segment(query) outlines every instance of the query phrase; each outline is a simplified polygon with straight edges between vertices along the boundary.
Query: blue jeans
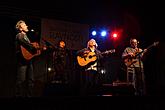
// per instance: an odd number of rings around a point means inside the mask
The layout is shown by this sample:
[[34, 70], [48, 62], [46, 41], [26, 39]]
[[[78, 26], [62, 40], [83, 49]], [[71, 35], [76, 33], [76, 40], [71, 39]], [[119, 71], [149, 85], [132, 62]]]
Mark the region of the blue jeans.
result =
[[29, 64], [23, 65], [18, 65], [17, 71], [16, 84], [16, 96], [25, 97], [30, 97], [32, 96], [33, 80], [33, 66], [31, 62], [27, 63]]

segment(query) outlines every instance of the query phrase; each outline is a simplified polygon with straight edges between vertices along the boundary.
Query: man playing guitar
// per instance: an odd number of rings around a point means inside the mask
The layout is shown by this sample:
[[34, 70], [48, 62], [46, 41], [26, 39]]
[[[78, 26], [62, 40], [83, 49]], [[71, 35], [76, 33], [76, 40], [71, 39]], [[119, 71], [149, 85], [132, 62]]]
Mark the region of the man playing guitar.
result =
[[[28, 27], [25, 22], [26, 21], [20, 20], [16, 23], [16, 28], [18, 32], [16, 36], [15, 42], [16, 48], [16, 58], [17, 68], [16, 85], [16, 96], [21, 97], [30, 97], [34, 94], [32, 94], [33, 82], [33, 71], [32, 58], [30, 59], [26, 59], [25, 57], [27, 54], [34, 55], [37, 53], [37, 49], [31, 42], [28, 37], [26, 33], [29, 31], [28, 28]], [[40, 45], [36, 45], [37, 47]], [[25, 50], [25, 55], [24, 53]]]
[[132, 83], [134, 87], [135, 91], [135, 95], [144, 95], [145, 92], [144, 81], [143, 64], [142, 60], [140, 59], [144, 56], [142, 55], [148, 50], [146, 49], [142, 50], [141, 48], [138, 48], [138, 43], [137, 39], [133, 38], [131, 38], [130, 41], [130, 47], [125, 48], [124, 52], [122, 53], [122, 57], [126, 66], [127, 66], [127, 81], [128, 83]]

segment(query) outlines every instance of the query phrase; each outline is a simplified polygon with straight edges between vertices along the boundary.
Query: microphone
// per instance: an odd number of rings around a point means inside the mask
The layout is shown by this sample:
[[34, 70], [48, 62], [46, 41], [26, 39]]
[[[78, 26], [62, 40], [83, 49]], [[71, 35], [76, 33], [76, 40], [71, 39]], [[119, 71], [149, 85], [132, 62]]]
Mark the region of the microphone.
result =
[[34, 32], [34, 29], [29, 30], [32, 32]]

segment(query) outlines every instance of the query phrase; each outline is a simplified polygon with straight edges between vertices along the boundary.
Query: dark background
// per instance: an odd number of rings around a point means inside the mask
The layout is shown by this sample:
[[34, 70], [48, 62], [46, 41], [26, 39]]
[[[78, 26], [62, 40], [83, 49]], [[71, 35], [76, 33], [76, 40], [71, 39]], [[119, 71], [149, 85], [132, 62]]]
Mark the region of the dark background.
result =
[[164, 95], [165, 89], [165, 60], [164, 56], [165, 51], [164, 36], [164, 23], [165, 25], [164, 16], [164, 7], [163, 2], [157, 0], [155, 1], [119, 1], [115, 0], [105, 1], [96, 1], [92, 0], [88, 1], [61, 1], [56, 2], [46, 1], [42, 2], [26, 1], [25, 3], [15, 2], [8, 2], [10, 1], [1, 2], [0, 7], [0, 20], [1, 28], [0, 34], [1, 38], [0, 49], [1, 53], [0, 66], [0, 97], [10, 97], [14, 95], [15, 71], [16, 70], [14, 48], [14, 41], [16, 32], [15, 29], [15, 23], [20, 19], [26, 20], [30, 27], [38, 31], [35, 33], [38, 37], [32, 40], [38, 40], [40, 36], [40, 24], [42, 18], [46, 18], [62, 20], [79, 23], [89, 24], [90, 27], [97, 26], [108, 26], [120, 28], [124, 29], [122, 37], [116, 42], [111, 45], [106, 42], [104, 47], [99, 46], [101, 50], [105, 50], [111, 46], [117, 48], [117, 53], [113, 56], [109, 58], [105, 64], [105, 66], [110, 65], [111, 70], [110, 78], [111, 82], [117, 79], [123, 80], [124, 78], [120, 57], [123, 50], [128, 44], [129, 38], [134, 35], [140, 42], [140, 47], [145, 48], [150, 45], [155, 41], [159, 41], [159, 45], [156, 47], [154, 47], [146, 54], [144, 63], [145, 65], [145, 70], [147, 89], [149, 95]]

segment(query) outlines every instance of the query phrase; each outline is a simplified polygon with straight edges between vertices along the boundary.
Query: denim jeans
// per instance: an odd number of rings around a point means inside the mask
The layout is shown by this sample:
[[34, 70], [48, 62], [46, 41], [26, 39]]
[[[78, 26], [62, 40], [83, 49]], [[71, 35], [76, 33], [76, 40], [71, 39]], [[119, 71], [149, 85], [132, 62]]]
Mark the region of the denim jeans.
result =
[[18, 65], [17, 71], [16, 84], [16, 96], [25, 97], [30, 97], [32, 96], [33, 80], [33, 66], [31, 62], [25, 65]]

